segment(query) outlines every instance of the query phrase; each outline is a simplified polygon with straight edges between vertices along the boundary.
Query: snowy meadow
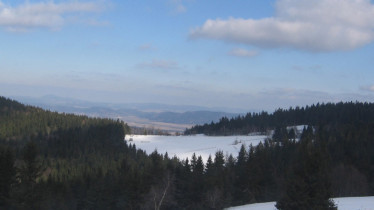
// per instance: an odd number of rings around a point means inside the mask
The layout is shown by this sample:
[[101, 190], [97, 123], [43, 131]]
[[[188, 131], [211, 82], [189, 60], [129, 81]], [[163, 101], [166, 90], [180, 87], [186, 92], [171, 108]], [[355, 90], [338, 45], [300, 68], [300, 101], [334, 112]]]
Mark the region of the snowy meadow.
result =
[[198, 156], [202, 156], [204, 163], [208, 158], [210, 154], [213, 159], [215, 153], [220, 150], [226, 155], [232, 154], [235, 158], [237, 156], [241, 146], [243, 144], [247, 147], [252, 144], [254, 147], [267, 138], [267, 135], [232, 136], [209, 136], [203, 135], [181, 136], [166, 136], [144, 135], [133, 135], [131, 136], [126, 136], [126, 140], [128, 143], [135, 144], [137, 148], [144, 150], [149, 154], [156, 150], [159, 153], [163, 154], [168, 153], [169, 157], [175, 156], [181, 159], [191, 158], [194, 152]]

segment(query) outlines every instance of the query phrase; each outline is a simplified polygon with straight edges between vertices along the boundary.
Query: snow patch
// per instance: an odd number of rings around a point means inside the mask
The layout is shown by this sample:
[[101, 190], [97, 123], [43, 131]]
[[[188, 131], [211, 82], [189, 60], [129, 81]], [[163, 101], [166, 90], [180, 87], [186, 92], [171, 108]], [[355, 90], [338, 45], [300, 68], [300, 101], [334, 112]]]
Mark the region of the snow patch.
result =
[[[370, 196], [372, 197], [351, 197], [337, 198], [333, 198], [334, 201], [338, 208], [338, 210], [374, 210], [374, 196]], [[269, 202], [265, 203], [259, 203], [240, 206], [227, 208], [227, 210], [276, 210], [275, 205], [276, 202]]]
[[222, 152], [227, 155], [231, 154], [235, 157], [237, 156], [241, 146], [243, 143], [247, 148], [251, 144], [255, 146], [264, 141], [268, 136], [262, 135], [240, 136], [207, 136], [203, 135], [183, 136], [167, 136], [145, 135], [132, 135], [131, 138], [133, 140], [127, 143], [135, 144], [137, 148], [144, 150], [149, 154], [153, 152], [156, 148], [159, 153], [163, 154], [168, 152], [169, 157], [175, 156], [181, 159], [191, 158], [194, 152], [197, 156], [201, 155], [204, 162], [208, 159], [209, 155], [211, 155], [213, 159], [215, 154], [218, 150], [224, 151]]

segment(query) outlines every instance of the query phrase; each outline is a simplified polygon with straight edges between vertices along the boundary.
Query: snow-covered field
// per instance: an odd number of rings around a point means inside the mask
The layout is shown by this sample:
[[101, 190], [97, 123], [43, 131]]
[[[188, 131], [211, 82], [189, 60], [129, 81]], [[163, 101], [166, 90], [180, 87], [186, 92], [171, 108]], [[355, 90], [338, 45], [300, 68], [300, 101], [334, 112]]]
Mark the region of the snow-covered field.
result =
[[[337, 204], [338, 208], [338, 210], [374, 210], [374, 196], [370, 197], [353, 197], [339, 198], [335, 198], [333, 199], [336, 204]], [[252, 204], [241, 206], [228, 208], [227, 210], [276, 210], [275, 206], [275, 202], [268, 202], [266, 203], [262, 203]]]
[[130, 143], [135, 144], [137, 148], [145, 150], [148, 154], [152, 153], [156, 148], [159, 153], [165, 154], [163, 153], [168, 152], [169, 157], [173, 157], [174, 155], [181, 159], [189, 158], [189, 160], [194, 152], [198, 157], [200, 154], [205, 162], [211, 154], [213, 159], [215, 153], [219, 150], [223, 151], [224, 154], [231, 154], [235, 157], [237, 156], [241, 146], [243, 143], [247, 148], [251, 143], [253, 146], [257, 145], [267, 137], [263, 135], [241, 136], [224, 136], [214, 137], [202, 135], [184, 136], [165, 136], [143, 135], [135, 135], [131, 136], [126, 136], [126, 140]]

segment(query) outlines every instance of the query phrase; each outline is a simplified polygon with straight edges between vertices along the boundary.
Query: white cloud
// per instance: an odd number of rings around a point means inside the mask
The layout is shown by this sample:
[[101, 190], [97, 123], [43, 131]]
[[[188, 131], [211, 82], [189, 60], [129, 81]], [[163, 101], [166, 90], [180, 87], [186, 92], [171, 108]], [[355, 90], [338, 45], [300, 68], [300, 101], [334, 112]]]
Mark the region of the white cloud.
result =
[[154, 60], [150, 62], [144, 62], [139, 64], [138, 66], [140, 66], [142, 68], [162, 69], [178, 69], [179, 67], [178, 63], [174, 62], [175, 61], [163, 60]]
[[253, 57], [259, 54], [258, 53], [258, 52], [253, 50], [249, 51], [245, 49], [239, 48], [235, 48], [231, 50], [228, 54], [233, 56], [242, 57]]
[[371, 43], [374, 39], [374, 5], [368, 0], [278, 0], [275, 5], [276, 11], [275, 16], [261, 19], [253, 19], [231, 18], [225, 20], [221, 19], [209, 19], [201, 26], [191, 31], [190, 38], [200, 38], [215, 39], [230, 42], [242, 43], [267, 48], [292, 48], [309, 51], [325, 52], [332, 51], [351, 50], [365, 45]]
[[48, 1], [36, 3], [30, 3], [27, 1], [23, 4], [13, 7], [5, 4], [0, 1], [0, 27], [4, 27], [10, 31], [27, 31], [33, 28], [46, 28], [50, 29], [55, 30], [59, 29], [70, 20], [74, 20], [77, 22], [84, 22], [93, 23], [96, 25], [101, 22], [92, 19], [88, 20], [78, 20], [75, 18], [69, 18], [69, 15], [79, 14], [79, 15], [87, 13], [99, 12], [103, 9], [103, 5], [99, 3], [95, 2], [81, 2], [75, 1], [63, 3], [55, 3], [52, 1]]

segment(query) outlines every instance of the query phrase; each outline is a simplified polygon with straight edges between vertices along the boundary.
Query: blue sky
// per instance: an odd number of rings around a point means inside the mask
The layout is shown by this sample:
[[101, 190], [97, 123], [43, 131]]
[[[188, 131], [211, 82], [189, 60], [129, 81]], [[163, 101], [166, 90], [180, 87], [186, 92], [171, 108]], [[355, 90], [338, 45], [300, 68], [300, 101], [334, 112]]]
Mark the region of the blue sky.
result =
[[197, 0], [169, 0], [125, 1], [103, 0], [94, 1], [74, 0], [44, 1], [0, 0], [0, 94], [7, 96], [24, 96], [39, 97], [45, 95], [53, 95], [100, 102], [127, 103], [140, 102], [154, 102], [167, 104], [238, 108], [250, 110], [273, 110], [279, 107], [302, 106], [320, 102], [357, 101], [374, 102], [374, 2], [369, 0], [253, 0], [249, 1]]

